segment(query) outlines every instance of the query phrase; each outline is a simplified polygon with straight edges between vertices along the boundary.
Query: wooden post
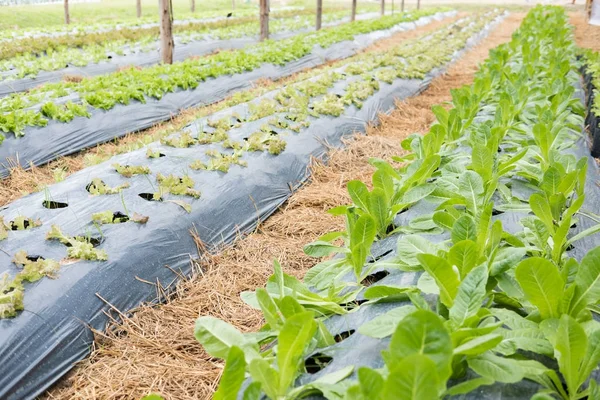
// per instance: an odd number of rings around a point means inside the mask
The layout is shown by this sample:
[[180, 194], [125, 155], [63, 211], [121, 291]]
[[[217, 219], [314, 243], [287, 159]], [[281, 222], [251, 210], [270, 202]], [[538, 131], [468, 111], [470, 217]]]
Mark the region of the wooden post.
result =
[[356, 17], [357, 0], [352, 0], [352, 7], [351, 18], [351, 22], [355, 21]]
[[141, 1], [142, 0], [136, 0], [136, 12], [137, 18], [140, 18], [142, 14]]
[[417, 10], [421, 9], [420, 8], [420, 0], [417, 0]]
[[173, 15], [172, 12], [172, 4], [171, 0], [159, 0], [160, 26], [161, 50], [161, 54], [162, 62], [166, 64], [172, 64], [173, 60], [173, 54], [174, 44], [172, 28]]
[[321, 29], [322, 21], [322, 0], [317, 0], [316, 20], [316, 29], [317, 31]]
[[392, 0], [391, 3], [391, 14], [394, 15], [394, 0]]
[[385, 0], [381, 0], [381, 16], [384, 16], [385, 14]]
[[263, 41], [269, 38], [269, 9], [268, 0], [260, 0], [260, 40]]
[[232, 0], [232, 10], [235, 10], [235, 0]]
[[401, 0], [401, 12], [404, 13], [405, 0]]
[[196, 8], [196, 4], [195, 0], [191, 0], [191, 12], [194, 13], [195, 13]]
[[64, 0], [64, 12], [65, 24], [70, 24], [69, 6], [68, 0]]

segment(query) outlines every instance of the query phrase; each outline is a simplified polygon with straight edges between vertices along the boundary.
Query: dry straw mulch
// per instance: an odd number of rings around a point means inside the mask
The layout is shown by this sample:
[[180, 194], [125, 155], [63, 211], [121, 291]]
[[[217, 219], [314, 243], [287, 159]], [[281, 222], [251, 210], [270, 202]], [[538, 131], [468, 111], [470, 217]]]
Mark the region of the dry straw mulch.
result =
[[272, 260], [278, 259], [287, 273], [300, 277], [316, 262], [302, 253], [302, 246], [327, 232], [343, 228], [342, 220], [324, 213], [331, 207], [349, 203], [345, 185], [351, 179], [369, 181], [373, 170], [367, 161], [372, 156], [386, 158], [401, 153], [400, 140], [414, 132], [425, 132], [433, 121], [431, 106], [450, 100], [450, 89], [471, 83], [478, 66], [487, 56], [490, 49], [508, 40], [523, 18], [524, 14], [512, 14], [485, 41], [464, 55], [445, 75], [434, 80], [430, 88], [420, 96], [397, 103], [397, 109], [389, 115], [381, 115], [381, 125], [369, 129], [366, 136], [358, 136], [347, 142], [346, 148], [330, 150], [328, 164], [317, 162], [313, 165], [311, 182], [294, 194], [286, 204], [254, 233], [238, 240], [236, 244], [204, 259], [202, 263], [203, 274], [179, 285], [176, 296], [166, 304], [155, 307], [143, 307], [104, 334], [99, 334], [96, 348], [90, 358], [82, 362], [45, 397], [55, 399], [136, 399], [151, 392], [160, 393], [168, 399], [208, 399], [216, 388], [223, 364], [207, 355], [193, 337], [194, 320], [200, 315], [211, 315], [222, 319], [245, 331], [257, 330], [262, 323], [260, 315], [243, 304], [239, 297], [240, 292], [262, 286], [272, 271]]

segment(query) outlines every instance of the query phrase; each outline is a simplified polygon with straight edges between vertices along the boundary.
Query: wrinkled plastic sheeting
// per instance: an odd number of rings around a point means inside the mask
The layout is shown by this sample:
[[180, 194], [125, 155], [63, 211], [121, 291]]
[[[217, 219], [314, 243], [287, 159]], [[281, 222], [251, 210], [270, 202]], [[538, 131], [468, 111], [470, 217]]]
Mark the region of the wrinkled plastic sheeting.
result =
[[[25, 287], [25, 310], [15, 318], [0, 320], [0, 359], [5, 361], [0, 367], [0, 398], [13, 400], [32, 397], [42, 392], [71, 368], [72, 364], [88, 355], [93, 338], [86, 324], [95, 329], [103, 329], [108, 320], [104, 312], [110, 309], [100, 296], [119, 310], [130, 310], [143, 302], [155, 300], [155, 289], [141, 280], [169, 285], [178, 279], [178, 274], [190, 274], [190, 258], [195, 255], [195, 244], [189, 232], [192, 228], [209, 247], [230, 242], [240, 233], [249, 232], [276, 210], [307, 177], [310, 158], [324, 156], [328, 146], [340, 146], [342, 138], [355, 132], [364, 132], [368, 122], [376, 119], [378, 113], [393, 108], [395, 99], [418, 94], [429, 83], [421, 80], [397, 80], [391, 84], [381, 83], [380, 88], [359, 110], [352, 105], [339, 117], [310, 118], [311, 126], [297, 134], [289, 134], [283, 137], [287, 142], [286, 150], [277, 156], [261, 153], [248, 153], [243, 156], [249, 167], [232, 166], [227, 174], [213, 171], [194, 171], [187, 168], [188, 162], [204, 157], [198, 146], [184, 149], [153, 145], [166, 157], [146, 159], [145, 149], [117, 156], [109, 161], [83, 170], [52, 186], [45, 192], [33, 194], [4, 207], [3, 214], [7, 222], [18, 215], [42, 219], [42, 227], [23, 231], [11, 231], [3, 244], [3, 250], [12, 255], [19, 250], [57, 260], [65, 257], [66, 247], [55, 241], [44, 241], [45, 234], [52, 224], [58, 224], [64, 233], [71, 235], [97, 234], [97, 230], [89, 221], [93, 213], [107, 210], [135, 212], [150, 217], [145, 226], [130, 222], [101, 226], [103, 241], [100, 247], [107, 250], [109, 259], [105, 262], [80, 262], [62, 267], [58, 279], [43, 279]], [[199, 200], [176, 196], [169, 198], [189, 202], [193, 210], [188, 215], [178, 204], [143, 200], [138, 194], [156, 192], [153, 182], [145, 175], [124, 179], [110, 165], [115, 162], [133, 165], [145, 164], [155, 173], [182, 175], [188, 173], [203, 194]], [[94, 178], [100, 178], [111, 187], [128, 182], [132, 185], [120, 195], [97, 196], [91, 199], [85, 187]], [[270, 117], [228, 132], [232, 140], [239, 140]], [[3, 252], [0, 256], [0, 274], [8, 272], [12, 277], [18, 270]], [[46, 200], [68, 203], [68, 207], [60, 209], [46, 209], [41, 204]], [[187, 128], [192, 131], [198, 127], [194, 124]], [[235, 109], [243, 113], [242, 105]]]
[[[412, 305], [407, 301], [403, 302], [376, 303], [363, 305], [356, 310], [345, 315], [335, 315], [323, 322], [333, 336], [351, 333], [347, 338], [325, 349], [318, 349], [308, 356], [307, 360], [316, 355], [324, 355], [333, 359], [321, 370], [313, 374], [306, 373], [300, 376], [296, 382], [298, 386], [310, 383], [326, 375], [340, 370], [351, 365], [356, 367], [349, 379], [356, 380], [358, 367], [367, 367], [375, 369], [385, 366], [380, 352], [389, 349], [390, 337], [378, 339], [363, 335], [358, 331], [359, 327], [394, 308]], [[469, 393], [450, 397], [459, 400], [480, 400], [529, 399], [542, 388], [537, 383], [527, 380], [512, 384], [495, 383], [489, 386], [482, 386]], [[589, 149], [586, 139], [585, 130], [582, 129], [581, 139], [565, 152], [579, 157], [587, 157], [589, 161], [585, 187], [585, 200], [582, 210], [598, 212], [600, 201], [600, 170], [593, 158], [589, 156]], [[371, 272], [372, 276], [384, 270], [389, 273], [370, 287], [384, 285], [404, 287], [417, 285], [421, 272], [407, 272], [378, 268]], [[397, 256], [397, 241], [404, 236], [398, 233], [376, 243], [371, 247], [371, 256], [368, 262], [390, 259]], [[407, 226], [409, 222], [419, 216], [430, 214], [435, 210], [436, 204], [422, 200], [408, 210], [398, 215], [394, 222], [396, 226]], [[600, 236], [596, 234], [578, 241], [567, 254], [579, 261], [590, 250], [600, 245]], [[523, 226], [518, 221], [529, 213], [508, 211], [493, 217], [493, 220], [501, 220], [506, 231], [513, 233], [523, 230]], [[579, 222], [571, 231], [570, 238], [594, 225], [594, 222], [579, 215]], [[449, 232], [441, 234], [420, 234], [433, 243], [440, 243], [450, 239]], [[558, 369], [549, 359], [532, 353], [526, 355], [545, 364], [550, 368]], [[470, 370], [463, 379], [449, 381], [449, 387], [473, 378], [478, 377]], [[432, 295], [426, 295], [425, 298], [432, 309], [436, 307], [437, 299]], [[584, 102], [583, 89], [578, 85], [575, 96]], [[350, 273], [342, 279], [348, 282], [355, 282], [354, 275]], [[596, 380], [600, 379], [600, 371], [596, 370], [592, 375]], [[324, 400], [323, 396], [309, 396], [310, 400]], [[356, 300], [364, 300], [364, 296], [360, 293]], [[600, 320], [595, 314], [594, 319]], [[243, 387], [248, 385], [248, 380]]]
[[[397, 32], [413, 29], [418, 25], [414, 22], [403, 22], [387, 30], [358, 35], [353, 40], [336, 43], [324, 49], [316, 45], [310, 54], [283, 66], [265, 64], [256, 70], [229, 76], [223, 76], [202, 82], [195, 90], [180, 90], [165, 94], [161, 100], [148, 97], [145, 104], [133, 100], [129, 105], [116, 105], [110, 110], [91, 109], [91, 118], [79, 117], [67, 124], [55, 121], [49, 121], [47, 127], [30, 127], [25, 130], [25, 136], [17, 138], [13, 135], [7, 136], [0, 146], [0, 177], [6, 177], [9, 172], [10, 160], [27, 169], [31, 165], [42, 165], [59, 157], [75, 153], [83, 149], [121, 137], [129, 133], [148, 128], [155, 124], [169, 119], [183, 110], [193, 107], [207, 105], [220, 101], [235, 92], [251, 87], [253, 81], [261, 78], [277, 80], [308, 68], [313, 68], [329, 61], [350, 57], [380, 39], [388, 37]], [[420, 18], [418, 23], [426, 23], [454, 15], [457, 11], [450, 11]]]
[[589, 111], [585, 121], [588, 128], [592, 144], [591, 149], [591, 155], [594, 157], [600, 157], [600, 117], [598, 116], [591, 110], [595, 100], [595, 89], [593, 85], [593, 76], [588, 72], [585, 67], [582, 67], [583, 80], [583, 84], [586, 94], [585, 103]]

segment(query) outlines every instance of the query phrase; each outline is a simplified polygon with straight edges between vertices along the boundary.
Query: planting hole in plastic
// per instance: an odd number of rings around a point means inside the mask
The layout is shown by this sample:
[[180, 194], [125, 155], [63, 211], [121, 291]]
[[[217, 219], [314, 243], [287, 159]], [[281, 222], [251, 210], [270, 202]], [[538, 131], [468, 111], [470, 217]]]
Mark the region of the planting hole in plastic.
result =
[[68, 207], [68, 204], [66, 203], [53, 201], [49, 200], [46, 200], [42, 202], [43, 207], [44, 207], [48, 209], [59, 209]]
[[305, 368], [307, 373], [311, 374], [315, 374], [323, 369], [333, 361], [332, 357], [325, 355], [321, 353], [317, 353], [305, 360]]
[[123, 223], [129, 221], [129, 216], [119, 211], [117, 211], [113, 213], [113, 221], [117, 220], [118, 218], [119, 222], [119, 223]]
[[154, 194], [152, 193], [139, 193], [138, 196], [148, 201], [162, 201], [162, 198], [156, 199], [154, 198]]
[[499, 215], [504, 214], [504, 211], [501, 211], [494, 208], [492, 211], [492, 215], [495, 216]]
[[338, 343], [348, 338], [353, 334], [355, 333], [355, 330], [354, 329], [350, 329], [352, 330], [345, 331], [338, 334], [334, 336], [334, 340]]
[[388, 271], [384, 270], [369, 275], [361, 282], [363, 286], [368, 287], [377, 282], [381, 280], [390, 274]]
[[45, 260], [45, 258], [43, 256], [39, 255], [28, 255], [27, 254], [26, 259], [33, 262], [37, 262], [39, 260]]
[[[10, 221], [9, 226], [10, 224], [10, 228], [12, 231], [16, 231], [19, 230], [19, 226], [12, 221]], [[23, 222], [23, 225], [24, 229], [28, 229], [28, 228], [30, 225], [29, 221], [26, 218]]]
[[[104, 242], [105, 238], [103, 237], [83, 236], [83, 238], [86, 242], [91, 244], [95, 248], [97, 247]], [[67, 247], [72, 247], [72, 243], [68, 242], [64, 244]]]

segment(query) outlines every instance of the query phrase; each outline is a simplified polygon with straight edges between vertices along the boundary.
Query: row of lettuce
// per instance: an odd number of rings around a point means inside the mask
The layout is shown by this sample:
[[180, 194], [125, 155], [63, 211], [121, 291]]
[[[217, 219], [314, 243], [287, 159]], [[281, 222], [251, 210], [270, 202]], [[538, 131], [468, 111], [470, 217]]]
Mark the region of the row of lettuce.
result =
[[[114, 31], [74, 36], [34, 38], [27, 38], [0, 44], [0, 70], [3, 74], [0, 79], [7, 80], [36, 77], [39, 72], [60, 70], [68, 66], [81, 67], [102, 62], [111, 62], [113, 57], [155, 51], [158, 47], [158, 26], [144, 29], [123, 29]], [[227, 20], [182, 24], [174, 26], [174, 39], [177, 46], [204, 40], [226, 40], [246, 36], [250, 38], [258, 36], [259, 24], [255, 17], [237, 18], [233, 21]], [[296, 31], [314, 27], [314, 13], [307, 11], [300, 11], [277, 13], [271, 18], [269, 28], [271, 34]], [[340, 22], [348, 18], [347, 11], [337, 10], [323, 13], [323, 23], [327, 25]]]
[[[156, 181], [156, 191], [143, 198], [166, 207], [173, 202], [190, 213], [193, 207], [202, 207], [201, 196], [195, 181], [202, 174], [228, 173], [231, 168], [247, 168], [251, 153], [262, 152], [277, 156], [286, 150], [288, 139], [295, 139], [304, 134], [311, 138], [319, 132], [309, 131], [312, 124], [325, 116], [339, 117], [346, 113], [351, 115], [367, 101], [377, 95], [381, 85], [390, 84], [399, 79], [423, 79], [426, 73], [449, 62], [457, 51], [464, 47], [467, 41], [500, 15], [496, 11], [462, 19], [416, 39], [406, 41], [385, 51], [361, 54], [307, 76], [303, 80], [266, 94], [252, 101], [201, 119], [191, 124], [182, 132], [164, 137], [159, 141], [125, 155], [130, 164], [124, 165], [108, 161], [111, 172], [91, 177], [85, 188], [91, 196], [84, 200], [90, 204], [84, 208], [94, 212], [88, 216], [77, 216], [79, 222], [91, 219], [95, 231], [102, 232], [102, 225], [128, 223], [146, 224], [150, 222], [147, 216], [136, 214], [130, 205], [140, 188], [135, 176], [145, 176], [148, 181]], [[15, 277], [5, 275], [0, 282], [0, 318], [15, 317], [22, 308], [26, 282], [35, 282], [45, 277], [57, 277], [61, 264], [85, 260], [102, 262], [110, 259], [110, 249], [103, 249], [94, 236], [63, 233], [59, 225], [51, 225], [45, 236], [45, 240], [60, 242], [66, 246], [64, 261], [27, 254], [25, 245], [18, 243], [20, 250], [14, 255], [13, 263], [21, 268]], [[9, 240], [8, 247], [14, 247], [17, 238], [12, 231], [45, 229], [44, 217], [21, 216], [9, 221], [0, 220], [0, 240]], [[103, 210], [93, 206], [95, 202], [105, 203], [97, 196], [118, 196], [125, 210]], [[177, 170], [190, 171], [184, 175], [174, 175], [160, 169], [173, 170], [172, 165], [160, 163], [161, 157], [176, 160], [180, 166]], [[49, 200], [44, 207], [52, 209], [60, 208], [61, 204]], [[126, 181], [116, 186], [111, 182], [121, 181], [112, 176], [118, 174]], [[51, 186], [46, 189], [49, 199], [56, 190]], [[245, 113], [236, 112], [242, 108], [248, 109]], [[335, 84], [337, 95], [332, 94]], [[63, 184], [69, 184], [69, 177]]]
[[93, 77], [74, 82], [64, 82], [47, 84], [24, 93], [17, 93], [0, 99], [0, 130], [19, 136], [23, 134], [26, 127], [45, 126], [50, 119], [67, 123], [78, 117], [88, 117], [92, 109], [109, 110], [118, 104], [126, 105], [133, 101], [145, 102], [149, 99], [161, 99], [165, 94], [179, 90], [195, 89], [207, 79], [254, 70], [265, 64], [284, 65], [310, 54], [316, 45], [326, 49], [336, 43], [353, 39], [358, 35], [391, 28], [402, 22], [414, 21], [422, 17], [437, 13], [441, 9], [429, 9], [405, 14], [387, 16], [374, 20], [357, 21], [337, 27], [325, 29], [315, 32], [296, 35], [287, 39], [276, 41], [268, 41], [239, 50], [224, 51], [214, 55], [191, 59], [169, 65], [161, 65], [140, 69], [132, 68], [101, 76]]
[[596, 157], [600, 157], [600, 53], [594, 51], [589, 49], [587, 49], [582, 52], [582, 59], [584, 63], [584, 72], [586, 76], [586, 81], [588, 92], [588, 105], [591, 111], [586, 119], [592, 138], [592, 156]]
[[[202, 316], [196, 322], [195, 335], [210, 356], [227, 360], [215, 399], [297, 398], [318, 394], [330, 399], [433, 399], [463, 395], [480, 398], [504, 385], [515, 385], [521, 397], [533, 386], [536, 399], [600, 399], [600, 390], [592, 376], [600, 361], [600, 326], [595, 317], [600, 299], [600, 248], [589, 248], [579, 262], [568, 255], [579, 240], [600, 232], [598, 224], [574, 234], [577, 224], [594, 213], [584, 209], [588, 157], [578, 159], [570, 150], [580, 138], [585, 110], [574, 91], [580, 80], [576, 46], [563, 8], [539, 6], [531, 10], [510, 42], [493, 50], [471, 86], [452, 91], [452, 108], [433, 107], [437, 120], [425, 136], [414, 135], [402, 142], [409, 154], [395, 159], [400, 165], [373, 158], [372, 191], [361, 181], [350, 181], [347, 188], [354, 204], [329, 210], [347, 221], [345, 231], [329, 233], [304, 247], [307, 254], [317, 257], [338, 255], [321, 262], [307, 272], [304, 283], [284, 273], [278, 263], [265, 288], [242, 294], [242, 299], [262, 312], [266, 323], [259, 332], [244, 334], [217, 318]], [[311, 379], [307, 358], [336, 346], [350, 334], [380, 339], [387, 345], [378, 365], [361, 366], [361, 358], [352, 358], [353, 365], [328, 370], [326, 361], [317, 379]], [[328, 330], [338, 322], [385, 303], [398, 305], [354, 330], [342, 333]], [[373, 259], [372, 248], [398, 238], [395, 256]], [[374, 277], [384, 275], [414, 275], [416, 279], [400, 279], [404, 284], [382, 284]], [[503, 225], [503, 220], [521, 224], [517, 227]]]

